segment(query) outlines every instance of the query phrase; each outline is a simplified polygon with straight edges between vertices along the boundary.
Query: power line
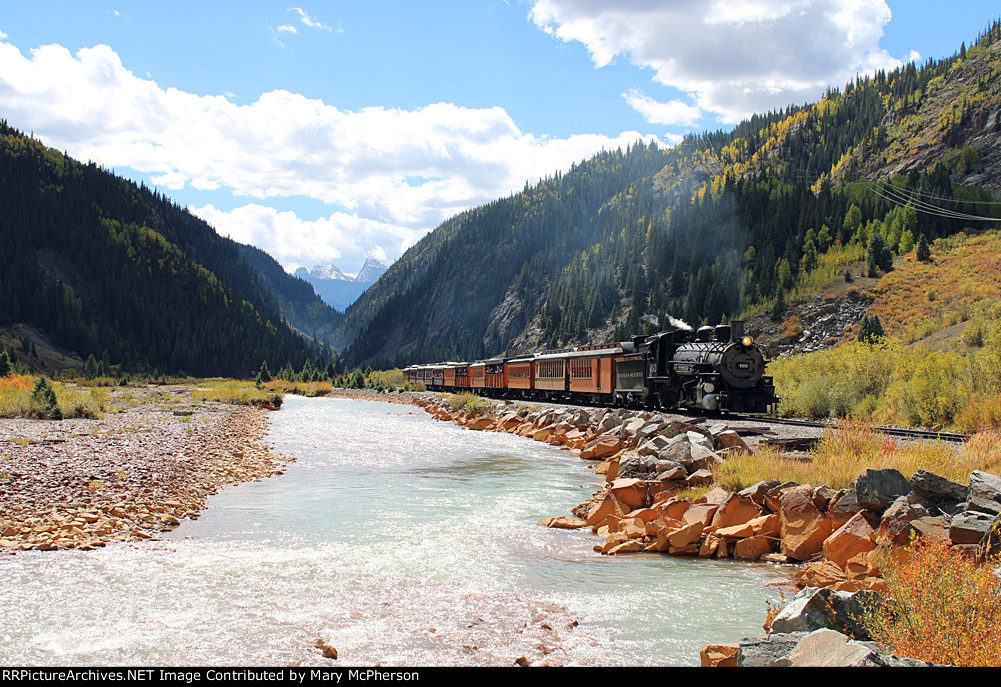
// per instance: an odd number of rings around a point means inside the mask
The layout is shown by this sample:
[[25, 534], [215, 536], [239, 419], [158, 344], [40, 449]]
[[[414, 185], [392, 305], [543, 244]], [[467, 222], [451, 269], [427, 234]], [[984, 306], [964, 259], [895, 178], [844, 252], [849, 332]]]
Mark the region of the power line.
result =
[[925, 202], [891, 186], [882, 186], [882, 193], [879, 183], [865, 182], [865, 185], [877, 195], [897, 205], [913, 207], [916, 211], [946, 218], [974, 221], [982, 221], [999, 222], [1001, 218], [981, 216], [960, 212]]

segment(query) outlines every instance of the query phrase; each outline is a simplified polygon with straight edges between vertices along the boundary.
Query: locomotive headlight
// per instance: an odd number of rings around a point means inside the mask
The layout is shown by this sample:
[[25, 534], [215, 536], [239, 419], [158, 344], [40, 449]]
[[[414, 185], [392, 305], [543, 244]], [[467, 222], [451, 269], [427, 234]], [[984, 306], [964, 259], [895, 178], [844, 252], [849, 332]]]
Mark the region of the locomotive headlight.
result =
[[703, 389], [704, 393], [712, 393], [715, 389], [714, 385], [708, 382], [703, 385]]
[[749, 336], [744, 336], [742, 340], [742, 345], [745, 347], [750, 347], [754, 342], [754, 341], [753, 337]]

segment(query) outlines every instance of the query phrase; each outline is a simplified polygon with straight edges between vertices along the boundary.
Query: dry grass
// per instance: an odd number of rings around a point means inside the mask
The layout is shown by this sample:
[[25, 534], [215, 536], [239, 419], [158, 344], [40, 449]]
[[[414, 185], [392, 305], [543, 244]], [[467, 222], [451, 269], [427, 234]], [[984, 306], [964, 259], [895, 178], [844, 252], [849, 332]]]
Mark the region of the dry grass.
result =
[[287, 393], [309, 397], [315, 397], [326, 396], [330, 394], [333, 388], [332, 383], [328, 381], [316, 382], [292, 382], [276, 379], [261, 385], [260, 389], [269, 392], [279, 394]]
[[199, 383], [199, 387], [192, 391], [192, 400], [196, 402], [214, 401], [236, 405], [259, 405], [280, 406], [282, 401], [282, 395], [279, 391], [257, 388], [253, 382], [233, 380], [204, 380]]
[[[39, 378], [31, 375], [11, 375], [0, 379], [0, 417], [30, 417], [41, 418], [48, 417], [49, 411], [33, 393]], [[51, 386], [55, 394], [58, 407], [64, 418], [99, 418], [109, 410], [109, 395], [107, 390], [98, 388], [82, 389], [52, 381]]]
[[469, 414], [475, 414], [481, 411], [487, 405], [486, 401], [475, 393], [469, 392], [463, 392], [458, 394], [452, 394], [449, 399], [449, 404], [453, 411], [462, 411]]
[[740, 454], [729, 459], [716, 473], [716, 484], [730, 490], [739, 490], [763, 480], [772, 479], [818, 485], [825, 484], [834, 488], [844, 488], [867, 469], [895, 468], [908, 478], [921, 468], [963, 484], [967, 483], [972, 470], [981, 470], [995, 474], [1001, 473], [1001, 432], [990, 430], [977, 433], [960, 447], [943, 442], [902, 442], [882, 434], [862, 424], [845, 421], [825, 433], [815, 450], [809, 457], [791, 456], [777, 449], [762, 448], [753, 454]]

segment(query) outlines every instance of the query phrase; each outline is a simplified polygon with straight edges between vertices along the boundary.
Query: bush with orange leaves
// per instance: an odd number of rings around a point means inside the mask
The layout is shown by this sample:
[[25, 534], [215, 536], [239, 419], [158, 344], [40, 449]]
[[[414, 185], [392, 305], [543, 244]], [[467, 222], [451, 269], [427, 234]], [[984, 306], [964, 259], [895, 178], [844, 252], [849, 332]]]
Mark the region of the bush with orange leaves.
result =
[[967, 556], [950, 551], [947, 542], [924, 538], [912, 542], [911, 546], [886, 555], [881, 566], [888, 588], [885, 605], [872, 607], [864, 621], [871, 635], [882, 648], [894, 654], [945, 665], [1001, 667], [1001, 581], [994, 571], [1000, 562], [996, 556], [981, 564]]

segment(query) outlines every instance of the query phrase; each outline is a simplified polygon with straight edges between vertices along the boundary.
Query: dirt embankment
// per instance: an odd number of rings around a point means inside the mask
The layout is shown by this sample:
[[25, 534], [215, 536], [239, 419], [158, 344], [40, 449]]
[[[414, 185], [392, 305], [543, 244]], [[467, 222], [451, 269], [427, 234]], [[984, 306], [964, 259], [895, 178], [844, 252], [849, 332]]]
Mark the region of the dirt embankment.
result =
[[182, 519], [197, 517], [208, 497], [225, 485], [281, 473], [290, 458], [279, 455], [261, 441], [267, 429], [266, 410], [211, 402], [191, 403], [190, 388], [128, 390], [136, 399], [133, 407], [97, 420], [81, 419], [58, 421], [0, 419], [0, 552], [33, 549], [94, 548], [112, 541], [144, 540], [177, 526]]

